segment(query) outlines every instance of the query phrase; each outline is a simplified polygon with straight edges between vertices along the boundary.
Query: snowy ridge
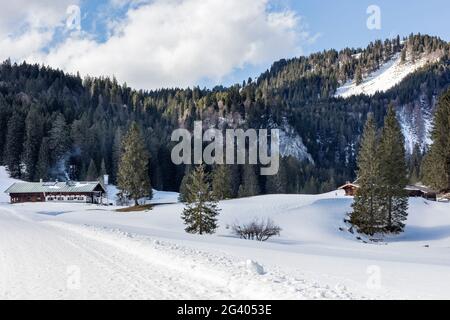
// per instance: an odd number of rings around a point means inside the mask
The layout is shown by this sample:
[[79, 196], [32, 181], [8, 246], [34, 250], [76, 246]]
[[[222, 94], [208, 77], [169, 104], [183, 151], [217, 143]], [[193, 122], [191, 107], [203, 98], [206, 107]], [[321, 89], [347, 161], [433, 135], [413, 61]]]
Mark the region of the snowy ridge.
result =
[[363, 82], [357, 86], [354, 80], [350, 80], [336, 90], [335, 97], [347, 98], [351, 96], [363, 94], [371, 96], [378, 92], [385, 92], [401, 82], [405, 78], [410, 74], [429, 63], [437, 62], [440, 58], [434, 54], [424, 55], [413, 63], [409, 57], [406, 62], [402, 64], [400, 53], [397, 53], [391, 60], [382, 65], [379, 69], [363, 79]]

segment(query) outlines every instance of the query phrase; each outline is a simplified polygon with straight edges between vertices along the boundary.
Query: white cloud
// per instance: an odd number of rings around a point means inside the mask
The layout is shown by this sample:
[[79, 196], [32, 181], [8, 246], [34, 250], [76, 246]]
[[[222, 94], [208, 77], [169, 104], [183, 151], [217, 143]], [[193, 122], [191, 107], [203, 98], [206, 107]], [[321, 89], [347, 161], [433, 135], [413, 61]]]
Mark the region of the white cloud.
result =
[[156, 0], [146, 3], [141, 0], [111, 0], [113, 4], [121, 6], [131, 4], [125, 18], [118, 21], [109, 21], [111, 35], [107, 41], [101, 43], [85, 35], [68, 38], [45, 53], [40, 49], [50, 36], [51, 27], [58, 23], [58, 14], [46, 33], [37, 33], [43, 38], [33, 39], [27, 60], [43, 63], [69, 71], [96, 76], [105, 75], [112, 75], [134, 87], [148, 89], [152, 88], [196, 85], [202, 78], [217, 81], [230, 74], [237, 68], [242, 68], [248, 65], [266, 65], [277, 59], [300, 54], [302, 43], [313, 38], [302, 29], [300, 17], [292, 11], [272, 12], [268, 10], [268, 0]]
[[73, 4], [78, 4], [79, 0], [13, 0], [2, 3], [0, 13], [0, 59], [3, 60], [10, 57], [18, 61], [22, 60], [31, 54], [41, 51], [52, 39], [56, 28], [62, 25], [65, 17], [68, 5]]

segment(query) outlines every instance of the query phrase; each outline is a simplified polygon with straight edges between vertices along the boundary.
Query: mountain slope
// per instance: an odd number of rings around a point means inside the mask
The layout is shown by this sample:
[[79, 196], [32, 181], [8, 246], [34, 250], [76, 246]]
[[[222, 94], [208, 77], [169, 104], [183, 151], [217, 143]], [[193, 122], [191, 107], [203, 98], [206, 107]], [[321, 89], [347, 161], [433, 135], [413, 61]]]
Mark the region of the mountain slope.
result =
[[362, 84], [356, 85], [354, 79], [347, 81], [347, 83], [337, 89], [335, 96], [338, 97], [347, 98], [354, 95], [365, 94], [371, 96], [378, 92], [385, 92], [401, 82], [409, 75], [428, 64], [438, 62], [441, 57], [435, 53], [431, 54], [424, 54], [413, 62], [410, 56], [405, 62], [402, 62], [400, 53], [397, 53], [387, 62], [381, 65], [379, 69], [371, 73], [363, 79]]
[[[202, 120], [205, 127], [230, 128], [279, 128], [282, 136], [281, 151], [284, 156], [281, 166], [288, 179], [283, 179], [283, 189], [290, 193], [316, 193], [332, 190], [340, 184], [354, 178], [359, 139], [368, 113], [373, 112], [380, 126], [388, 104], [393, 103], [399, 115], [409, 150], [417, 143], [424, 150], [429, 143], [428, 135], [437, 98], [450, 84], [449, 44], [439, 38], [426, 35], [411, 35], [403, 40], [399, 38], [373, 42], [363, 49], [330, 50], [303, 57], [278, 61], [255, 81], [251, 80], [230, 87], [171, 89], [151, 91], [137, 91], [108, 78], [82, 78], [38, 65], [4, 63], [0, 65], [0, 164], [15, 166], [14, 177], [32, 180], [64, 178], [70, 167], [74, 179], [83, 180], [92, 160], [99, 169], [103, 161], [113, 183], [117, 175], [117, 152], [122, 138], [131, 122], [137, 121], [145, 137], [145, 144], [151, 155], [150, 176], [154, 189], [177, 192], [186, 170], [186, 166], [175, 166], [170, 159], [173, 144], [170, 140], [173, 130], [181, 127], [192, 130], [195, 121]], [[360, 73], [367, 79], [363, 86], [371, 94], [375, 87], [389, 90], [370, 95], [351, 95], [347, 98], [336, 97], [336, 90], [354, 79]], [[233, 196], [237, 196], [243, 177], [241, 166], [233, 169]], [[261, 193], [266, 192], [267, 180], [263, 177], [258, 180]], [[420, 68], [423, 56], [435, 62]], [[407, 55], [406, 64], [398, 64], [398, 55]], [[37, 161], [46, 172], [36, 172]], [[39, 160], [40, 151], [50, 156]], [[28, 162], [25, 167], [20, 162], [25, 158]], [[395, 61], [388, 69], [389, 61]], [[24, 145], [36, 147], [24, 149]]]

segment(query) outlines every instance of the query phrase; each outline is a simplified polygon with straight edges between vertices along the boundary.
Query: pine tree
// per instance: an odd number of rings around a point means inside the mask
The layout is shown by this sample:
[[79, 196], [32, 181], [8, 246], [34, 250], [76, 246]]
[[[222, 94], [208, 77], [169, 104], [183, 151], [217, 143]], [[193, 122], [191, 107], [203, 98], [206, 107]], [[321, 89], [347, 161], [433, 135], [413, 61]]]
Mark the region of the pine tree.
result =
[[24, 120], [22, 115], [18, 112], [14, 112], [14, 113], [8, 122], [8, 128], [7, 133], [5, 150], [4, 161], [9, 173], [12, 178], [22, 178], [22, 169], [21, 158], [23, 149], [24, 131]]
[[97, 168], [93, 159], [91, 159], [87, 172], [86, 176], [86, 180], [89, 181], [95, 181], [97, 180], [99, 176], [98, 173]]
[[401, 63], [405, 63], [406, 61], [406, 48], [402, 50], [401, 53]]
[[137, 123], [134, 122], [131, 126], [127, 134], [123, 140], [122, 147], [121, 158], [119, 163], [118, 176], [118, 187], [127, 197], [134, 199], [136, 207], [139, 205], [138, 200], [144, 197], [152, 197], [152, 191], [151, 187], [148, 167], [149, 163], [149, 154], [145, 147], [145, 143]]
[[185, 169], [185, 173], [182, 179], [179, 190], [179, 201], [182, 202], [187, 202], [189, 195], [188, 190], [188, 186], [191, 182], [191, 177], [192, 177], [190, 164]]
[[49, 179], [50, 160], [49, 149], [49, 143], [48, 138], [43, 138], [40, 148], [39, 153], [38, 159], [36, 167], [36, 179], [42, 179], [45, 181]]
[[26, 128], [25, 131], [25, 138], [23, 156], [23, 160], [25, 167], [25, 178], [29, 181], [34, 181], [39, 178], [36, 175], [36, 166], [37, 166], [40, 148], [44, 133], [44, 120], [40, 113], [36, 108], [32, 108], [29, 112], [26, 118], [25, 123]]
[[285, 194], [287, 191], [287, 178], [286, 171], [283, 159], [280, 159], [280, 167], [278, 173], [274, 175], [266, 177], [266, 193], [269, 194]]
[[220, 212], [217, 201], [210, 185], [208, 176], [205, 172], [202, 164], [193, 170], [189, 179], [191, 183], [187, 187], [186, 206], [182, 214], [182, 218], [186, 225], [185, 231], [189, 233], [208, 234], [214, 233], [218, 226], [217, 223], [217, 216]]
[[70, 148], [71, 144], [69, 128], [66, 123], [65, 117], [61, 114], [58, 114], [51, 128], [50, 133], [49, 147], [51, 151], [52, 156], [55, 161], [61, 161]]
[[260, 189], [257, 175], [256, 175], [254, 166], [252, 165], [244, 165], [243, 170], [242, 180], [241, 184], [239, 188], [238, 196], [241, 198], [246, 197], [250, 197], [255, 196], [260, 194]]
[[100, 178], [102, 178], [103, 180], [104, 175], [108, 174], [107, 173], [106, 165], [105, 163], [105, 159], [103, 158], [102, 160], [99, 174]]
[[358, 86], [362, 83], [363, 79], [362, 74], [362, 70], [361, 66], [359, 66], [356, 68], [355, 75], [355, 84]]
[[114, 135], [112, 150], [112, 171], [111, 173], [112, 177], [112, 181], [116, 183], [117, 181], [119, 162], [120, 162], [122, 147], [122, 131], [119, 126]]
[[419, 182], [421, 178], [421, 168], [423, 155], [420, 146], [417, 144], [415, 144], [413, 150], [412, 154], [410, 155], [408, 163], [409, 171], [409, 181], [411, 184], [415, 184]]
[[441, 97], [435, 114], [434, 125], [432, 136], [433, 142], [428, 153], [425, 157], [423, 167], [424, 183], [437, 190], [438, 191], [445, 191], [450, 190], [450, 88]]
[[405, 190], [408, 181], [407, 176], [407, 168], [403, 134], [402, 134], [400, 125], [396, 117], [394, 107], [390, 105], [385, 119], [379, 146], [380, 170], [382, 183], [383, 205], [383, 212], [385, 216], [385, 220], [386, 230], [390, 232], [401, 232], [404, 227], [404, 222], [407, 218], [408, 202], [408, 196]]
[[231, 177], [231, 173], [227, 165], [223, 164], [224, 165], [215, 165], [212, 176], [212, 189], [215, 196], [217, 200], [223, 200], [232, 198]]
[[382, 206], [383, 202], [380, 186], [380, 162], [378, 157], [377, 142], [377, 130], [374, 119], [372, 114], [369, 114], [365, 127], [358, 156], [357, 170], [359, 188], [354, 198], [353, 209], [351, 216], [351, 222], [360, 232], [372, 235], [383, 230], [383, 226]]

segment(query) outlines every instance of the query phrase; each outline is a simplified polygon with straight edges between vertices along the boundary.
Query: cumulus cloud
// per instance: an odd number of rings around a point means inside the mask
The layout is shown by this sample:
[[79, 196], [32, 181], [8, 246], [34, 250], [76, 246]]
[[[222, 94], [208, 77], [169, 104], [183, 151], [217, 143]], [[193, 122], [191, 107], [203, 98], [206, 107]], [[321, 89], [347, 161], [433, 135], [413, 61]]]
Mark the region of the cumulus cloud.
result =
[[[111, 19], [108, 23], [110, 37], [105, 41], [99, 42], [85, 34], [68, 37], [63, 41], [44, 52], [41, 48], [51, 36], [52, 28], [59, 22], [56, 14], [54, 23], [46, 28], [47, 34], [34, 30], [43, 38], [33, 40], [27, 60], [51, 65], [72, 72], [95, 76], [112, 75], [134, 87], [147, 89], [165, 87], [182, 87], [195, 85], [201, 80], [208, 79], [218, 81], [238, 68], [268, 64], [277, 59], [301, 54], [301, 44], [314, 38], [304, 30], [299, 16], [294, 12], [289, 10], [274, 12], [268, 10], [268, 0], [154, 0], [150, 2], [142, 0], [111, 0], [113, 5], [120, 6], [129, 5], [125, 17]], [[23, 35], [33, 37], [31, 33]]]
[[35, 53], [43, 50], [53, 39], [55, 30], [63, 24], [66, 14], [66, 10], [69, 5], [77, 5], [79, 0], [15, 0], [13, 1], [6, 1], [1, 5], [0, 16], [0, 59], [3, 60], [10, 57], [18, 61], [22, 60]]

